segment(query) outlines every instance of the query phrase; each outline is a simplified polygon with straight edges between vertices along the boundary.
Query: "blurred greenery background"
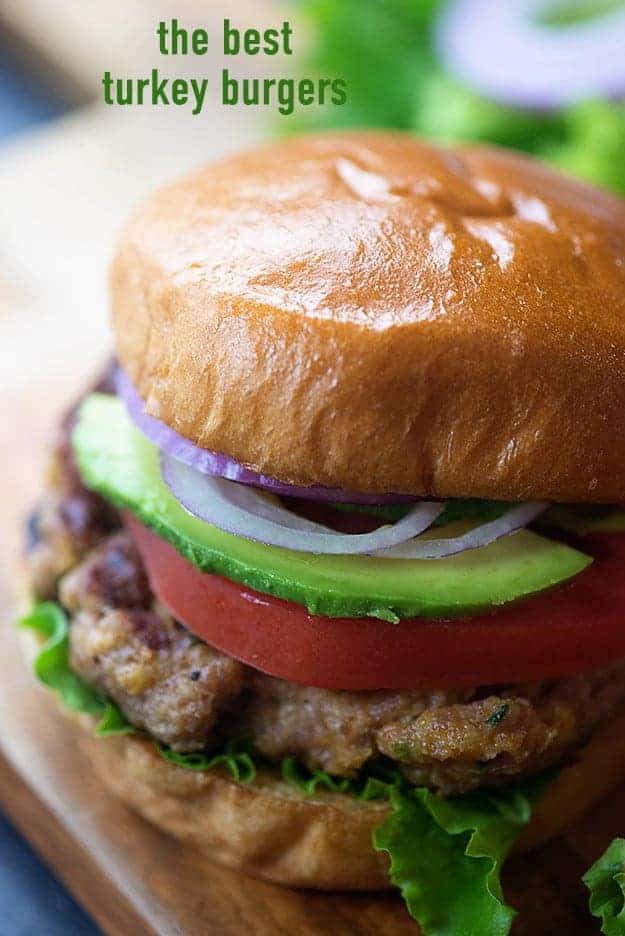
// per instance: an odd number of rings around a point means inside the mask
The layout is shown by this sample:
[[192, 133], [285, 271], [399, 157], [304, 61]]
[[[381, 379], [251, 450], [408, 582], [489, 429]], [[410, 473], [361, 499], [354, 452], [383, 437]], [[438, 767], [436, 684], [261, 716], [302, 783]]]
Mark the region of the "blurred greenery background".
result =
[[[312, 34], [309, 57], [310, 66], [321, 74], [340, 74], [348, 80], [350, 98], [347, 106], [317, 110], [314, 116], [307, 115], [291, 121], [291, 129], [307, 126], [331, 128], [353, 126], [399, 128], [444, 142], [483, 141], [527, 151], [569, 172], [625, 195], [625, 103], [602, 99], [582, 100], [568, 108], [543, 112], [525, 110], [488, 100], [447, 73], [434, 50], [433, 33], [446, 0], [303, 0], [298, 6], [310, 24]], [[620, 5], [617, 0], [560, 0], [547, 9], [545, 24], [552, 28], [565, 28], [592, 20]], [[625, 73], [625, 34], [623, 38], [623, 69]]]

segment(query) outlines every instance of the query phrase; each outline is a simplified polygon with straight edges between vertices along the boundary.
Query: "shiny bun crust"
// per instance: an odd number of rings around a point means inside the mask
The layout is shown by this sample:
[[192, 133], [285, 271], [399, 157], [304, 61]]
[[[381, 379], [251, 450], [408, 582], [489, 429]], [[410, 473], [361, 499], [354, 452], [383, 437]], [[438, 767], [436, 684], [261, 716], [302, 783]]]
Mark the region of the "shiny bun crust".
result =
[[559, 175], [527, 157], [491, 148], [439, 149], [398, 133], [351, 133], [286, 141], [212, 165], [155, 195], [125, 228], [112, 270], [112, 299], [118, 354], [151, 413], [200, 446], [225, 453], [256, 470], [290, 483], [327, 485], [365, 492], [395, 491], [429, 496], [612, 502], [625, 499], [625, 201]]

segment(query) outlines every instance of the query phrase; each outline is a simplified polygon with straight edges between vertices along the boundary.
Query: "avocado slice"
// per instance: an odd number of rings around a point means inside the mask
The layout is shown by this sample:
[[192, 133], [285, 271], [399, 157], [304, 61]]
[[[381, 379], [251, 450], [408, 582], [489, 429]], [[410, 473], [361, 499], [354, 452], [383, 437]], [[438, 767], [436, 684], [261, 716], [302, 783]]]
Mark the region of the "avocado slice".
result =
[[583, 536], [596, 533], [618, 533], [625, 532], [625, 511], [622, 507], [611, 505], [591, 505], [557, 504], [551, 507], [538, 518], [537, 525], [546, 530], [553, 529], [562, 530], [579, 536]]
[[[135, 429], [120, 399], [95, 393], [83, 402], [72, 438], [79, 470], [86, 485], [120, 508], [127, 508], [203, 571], [216, 573], [256, 590], [301, 604], [314, 614], [341, 617], [376, 617], [393, 622], [409, 616], [444, 617], [461, 615], [496, 606], [534, 594], [578, 574], [593, 560], [570, 547], [524, 530], [487, 547], [442, 560], [396, 560], [359, 556], [327, 556], [296, 552], [260, 544], [224, 532], [192, 516], [173, 497], [161, 479], [157, 449]], [[436, 530], [436, 536], [456, 534], [458, 524]]]

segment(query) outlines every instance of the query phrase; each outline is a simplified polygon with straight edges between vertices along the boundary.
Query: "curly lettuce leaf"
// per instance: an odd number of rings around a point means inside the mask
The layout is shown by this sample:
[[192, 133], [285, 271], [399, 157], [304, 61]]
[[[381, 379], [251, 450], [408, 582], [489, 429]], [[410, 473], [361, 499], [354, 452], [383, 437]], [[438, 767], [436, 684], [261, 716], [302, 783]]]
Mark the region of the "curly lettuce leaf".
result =
[[374, 848], [388, 852], [391, 860], [391, 880], [400, 889], [411, 915], [421, 926], [425, 936], [507, 936], [516, 912], [504, 903], [500, 880], [502, 865], [517, 835], [530, 818], [535, 789], [518, 787], [513, 790], [495, 794], [478, 792], [445, 800], [424, 788], [406, 789], [393, 788], [389, 794], [393, 812], [373, 834]]
[[348, 777], [337, 778], [322, 770], [318, 769], [309, 770], [293, 757], [285, 757], [281, 764], [281, 770], [282, 778], [288, 783], [296, 787], [304, 796], [313, 796], [319, 788], [338, 793], [344, 793], [351, 792], [352, 782]]
[[308, 769], [294, 758], [286, 758], [282, 764], [282, 779], [294, 785], [307, 797], [321, 790], [350, 793], [360, 800], [389, 799], [392, 813], [374, 833], [373, 844], [376, 849], [387, 851], [391, 859], [391, 880], [400, 889], [411, 915], [420, 925], [425, 936], [507, 936], [516, 913], [504, 902], [500, 879], [503, 862], [522, 828], [531, 818], [532, 804], [543, 788], [544, 780], [539, 780], [499, 793], [478, 792], [445, 800], [426, 788], [410, 788], [399, 772], [385, 764], [373, 764], [356, 779], [336, 778], [324, 771]]
[[34, 671], [40, 682], [57, 694], [63, 705], [72, 710], [100, 718], [95, 732], [102, 736], [132, 733], [134, 729], [116, 706], [86, 683], [71, 670], [69, 662], [69, 644], [67, 616], [59, 605], [53, 602], [44, 602], [34, 607], [32, 611], [18, 622], [18, 626], [35, 631], [45, 641], [34, 662]]
[[604, 853], [583, 876], [583, 880], [590, 892], [589, 908], [592, 914], [601, 920], [601, 932], [607, 936], [625, 936], [625, 838], [616, 838]]
[[400, 772], [384, 761], [371, 763], [355, 778], [338, 777], [318, 768], [310, 769], [293, 757], [285, 757], [281, 763], [281, 774], [284, 781], [295, 787], [306, 797], [314, 796], [318, 791], [351, 794], [361, 801], [366, 802], [377, 799], [389, 799], [392, 788], [400, 788], [405, 782]]
[[135, 734], [140, 733], [126, 719], [124, 715], [118, 707], [109, 700], [105, 700], [105, 706], [103, 710], [99, 721], [95, 729], [95, 734], [99, 737], [108, 737], [116, 735], [120, 735]]
[[232, 741], [227, 744], [224, 752], [212, 756], [202, 752], [181, 753], [173, 751], [164, 745], [156, 743], [155, 745], [159, 753], [166, 761], [184, 769], [195, 771], [207, 771], [223, 766], [237, 783], [251, 784], [256, 777], [257, 769], [252, 756], [253, 752], [246, 742], [238, 741]]

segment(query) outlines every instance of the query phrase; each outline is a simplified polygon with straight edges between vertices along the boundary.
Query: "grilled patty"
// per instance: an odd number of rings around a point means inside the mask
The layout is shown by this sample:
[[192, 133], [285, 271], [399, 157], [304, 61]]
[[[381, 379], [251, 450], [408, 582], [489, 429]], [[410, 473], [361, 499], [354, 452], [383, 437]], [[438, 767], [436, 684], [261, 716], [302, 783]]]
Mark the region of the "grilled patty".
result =
[[223, 654], [194, 637], [163, 608], [153, 596], [138, 553], [113, 508], [84, 488], [74, 465], [68, 440], [69, 418], [55, 451], [46, 494], [29, 524], [27, 559], [36, 596], [58, 599], [70, 616], [71, 667], [86, 681], [114, 700], [131, 723], [177, 751], [198, 751], [231, 737], [246, 737], [270, 761], [292, 754], [311, 767], [320, 767], [336, 775], [352, 776], [366, 763], [382, 754], [394, 761], [411, 780], [450, 795], [483, 786], [497, 786], [563, 761], [588, 735], [595, 725], [620, 711], [625, 704], [625, 661], [586, 675], [517, 686], [431, 691], [336, 692], [303, 686], [267, 676]]

